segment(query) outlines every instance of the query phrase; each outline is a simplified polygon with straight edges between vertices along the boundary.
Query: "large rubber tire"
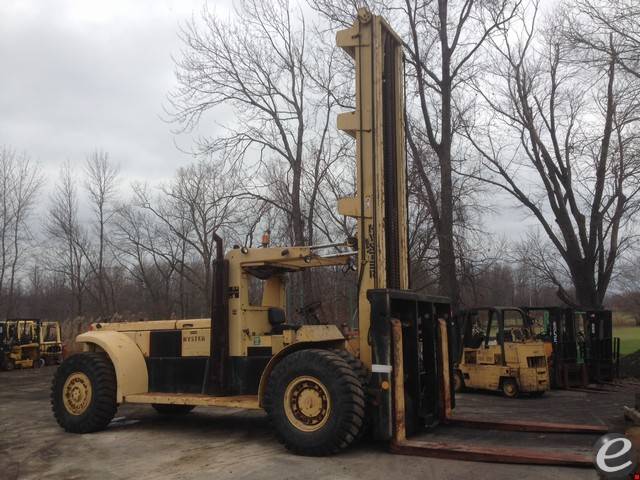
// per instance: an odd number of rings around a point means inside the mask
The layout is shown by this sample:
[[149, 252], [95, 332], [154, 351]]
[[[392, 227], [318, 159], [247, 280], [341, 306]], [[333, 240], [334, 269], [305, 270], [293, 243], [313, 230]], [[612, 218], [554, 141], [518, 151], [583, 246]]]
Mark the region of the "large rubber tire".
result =
[[[88, 433], [103, 430], [108, 425], [115, 415], [117, 408], [116, 396], [117, 382], [114, 368], [109, 358], [103, 353], [86, 352], [73, 355], [66, 359], [57, 369], [52, 384], [51, 398], [52, 410], [58, 424], [68, 432], [77, 433]], [[64, 395], [65, 383], [73, 376], [84, 376], [88, 379], [91, 395], [90, 400], [84, 409], [74, 414], [65, 406]]]
[[348, 351], [343, 349], [332, 349], [331, 351], [337, 354], [346, 361], [356, 374], [360, 381], [365, 395], [365, 413], [364, 424], [360, 431], [357, 440], [367, 436], [370, 430], [370, 424], [369, 419], [372, 418], [372, 414], [374, 395], [369, 389], [369, 384], [371, 376], [370, 372], [361, 361]]
[[519, 394], [519, 389], [515, 379], [511, 378], [506, 378], [502, 380], [501, 388], [504, 396], [511, 398], [516, 398]]
[[[263, 403], [278, 440], [288, 449], [296, 454], [312, 456], [323, 456], [337, 453], [349, 447], [359, 436], [364, 424], [365, 412], [365, 394], [362, 384], [355, 371], [344, 358], [332, 351], [316, 349], [309, 349], [295, 352], [287, 356], [276, 365], [269, 378]], [[326, 390], [329, 408], [325, 412], [326, 418], [315, 431], [303, 431], [292, 422], [285, 406], [288, 389], [302, 378], [316, 378]]]
[[152, 406], [159, 414], [166, 415], [183, 415], [187, 414], [193, 410], [196, 407], [192, 405], [162, 404], [152, 404]]

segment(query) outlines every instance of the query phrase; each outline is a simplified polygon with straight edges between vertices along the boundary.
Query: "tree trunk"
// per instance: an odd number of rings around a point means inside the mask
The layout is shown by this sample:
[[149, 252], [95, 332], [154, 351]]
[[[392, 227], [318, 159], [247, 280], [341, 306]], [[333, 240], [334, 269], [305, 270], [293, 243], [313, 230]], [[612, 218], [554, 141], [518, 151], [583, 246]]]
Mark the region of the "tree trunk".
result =
[[458, 279], [456, 273], [456, 254], [454, 244], [454, 223], [453, 210], [454, 206], [452, 172], [451, 148], [453, 139], [452, 116], [452, 98], [451, 55], [448, 38], [448, 4], [446, 0], [439, 0], [439, 9], [440, 27], [439, 34], [442, 53], [441, 74], [441, 100], [442, 104], [441, 121], [442, 130], [440, 143], [437, 149], [440, 168], [441, 189], [440, 194], [440, 212], [438, 233], [439, 247], [440, 292], [449, 297], [454, 311], [458, 309], [460, 302], [460, 295]]

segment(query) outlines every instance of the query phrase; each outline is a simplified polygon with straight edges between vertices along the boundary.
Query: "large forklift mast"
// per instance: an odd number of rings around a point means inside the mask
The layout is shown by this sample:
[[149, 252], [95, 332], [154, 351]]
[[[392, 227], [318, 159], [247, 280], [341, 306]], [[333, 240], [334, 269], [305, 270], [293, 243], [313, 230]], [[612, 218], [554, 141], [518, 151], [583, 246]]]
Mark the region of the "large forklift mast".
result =
[[359, 358], [371, 371], [370, 388], [377, 392], [377, 408], [373, 410], [371, 422], [374, 438], [381, 440], [398, 438], [436, 424], [453, 405], [453, 395], [449, 385], [448, 355], [441, 342], [447, 342], [447, 334], [442, 335], [439, 320], [443, 321], [446, 332], [450, 311], [448, 300], [440, 297], [424, 297], [409, 291], [409, 265], [404, 112], [404, 60], [401, 40], [382, 17], [373, 15], [366, 9], [360, 9], [353, 26], [337, 33], [337, 42], [355, 61], [355, 110], [338, 115], [338, 128], [355, 138], [357, 191], [354, 197], [341, 199], [338, 208], [340, 213], [357, 219], [358, 251], [358, 301]]
[[403, 64], [402, 42], [382, 17], [374, 16], [366, 9], [360, 9], [353, 27], [338, 32], [336, 42], [355, 60], [355, 110], [338, 115], [338, 128], [355, 138], [357, 191], [355, 196], [341, 199], [338, 206], [340, 214], [357, 218], [358, 255], [358, 296], [360, 343], [360, 360], [369, 367], [372, 362], [371, 347], [366, 334], [370, 328], [371, 305], [367, 295], [368, 290], [389, 288], [405, 290], [409, 288], [405, 143], [404, 119]]

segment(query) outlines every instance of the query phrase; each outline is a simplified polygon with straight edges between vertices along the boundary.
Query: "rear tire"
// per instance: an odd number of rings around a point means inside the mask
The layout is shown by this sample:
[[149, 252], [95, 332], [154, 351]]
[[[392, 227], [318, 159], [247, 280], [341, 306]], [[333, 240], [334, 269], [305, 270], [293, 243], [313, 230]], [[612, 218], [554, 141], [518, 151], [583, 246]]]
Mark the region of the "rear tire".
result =
[[347, 361], [335, 352], [317, 349], [309, 349], [295, 352], [286, 357], [276, 365], [269, 378], [263, 403], [278, 440], [288, 449], [296, 454], [314, 456], [323, 456], [336, 453], [349, 447], [359, 436], [364, 424], [365, 412], [365, 394], [361, 381], [354, 370]]
[[71, 356], [60, 365], [54, 376], [51, 393], [51, 401], [53, 413], [59, 425], [67, 431], [74, 433], [88, 433], [103, 430], [108, 425], [115, 415], [117, 408], [116, 396], [117, 382], [114, 368], [109, 358], [104, 353], [86, 352]]
[[519, 393], [519, 389], [517, 384], [515, 380], [511, 378], [505, 378], [502, 382], [502, 391], [504, 395], [509, 398], [516, 398]]
[[164, 404], [152, 404], [152, 406], [159, 414], [164, 415], [185, 415], [192, 411], [196, 407], [192, 405]]
[[459, 393], [464, 391], [465, 389], [465, 385], [463, 377], [461, 371], [457, 370], [454, 373], [454, 389], [456, 393]]

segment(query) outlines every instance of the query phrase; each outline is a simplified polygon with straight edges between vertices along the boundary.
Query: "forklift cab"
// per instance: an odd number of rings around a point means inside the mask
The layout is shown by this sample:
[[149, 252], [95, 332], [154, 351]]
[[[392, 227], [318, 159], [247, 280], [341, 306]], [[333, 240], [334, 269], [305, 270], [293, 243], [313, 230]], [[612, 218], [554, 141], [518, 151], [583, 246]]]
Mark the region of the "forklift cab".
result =
[[520, 309], [513, 307], [486, 307], [462, 311], [457, 321], [462, 323], [462, 331], [463, 347], [478, 348], [482, 347], [487, 348], [493, 345], [504, 347], [505, 342], [522, 342], [532, 339], [533, 335], [526, 321], [526, 314]]
[[40, 335], [40, 355], [46, 365], [60, 364], [62, 360], [62, 344], [60, 326], [58, 322], [46, 321], [39, 324]]

